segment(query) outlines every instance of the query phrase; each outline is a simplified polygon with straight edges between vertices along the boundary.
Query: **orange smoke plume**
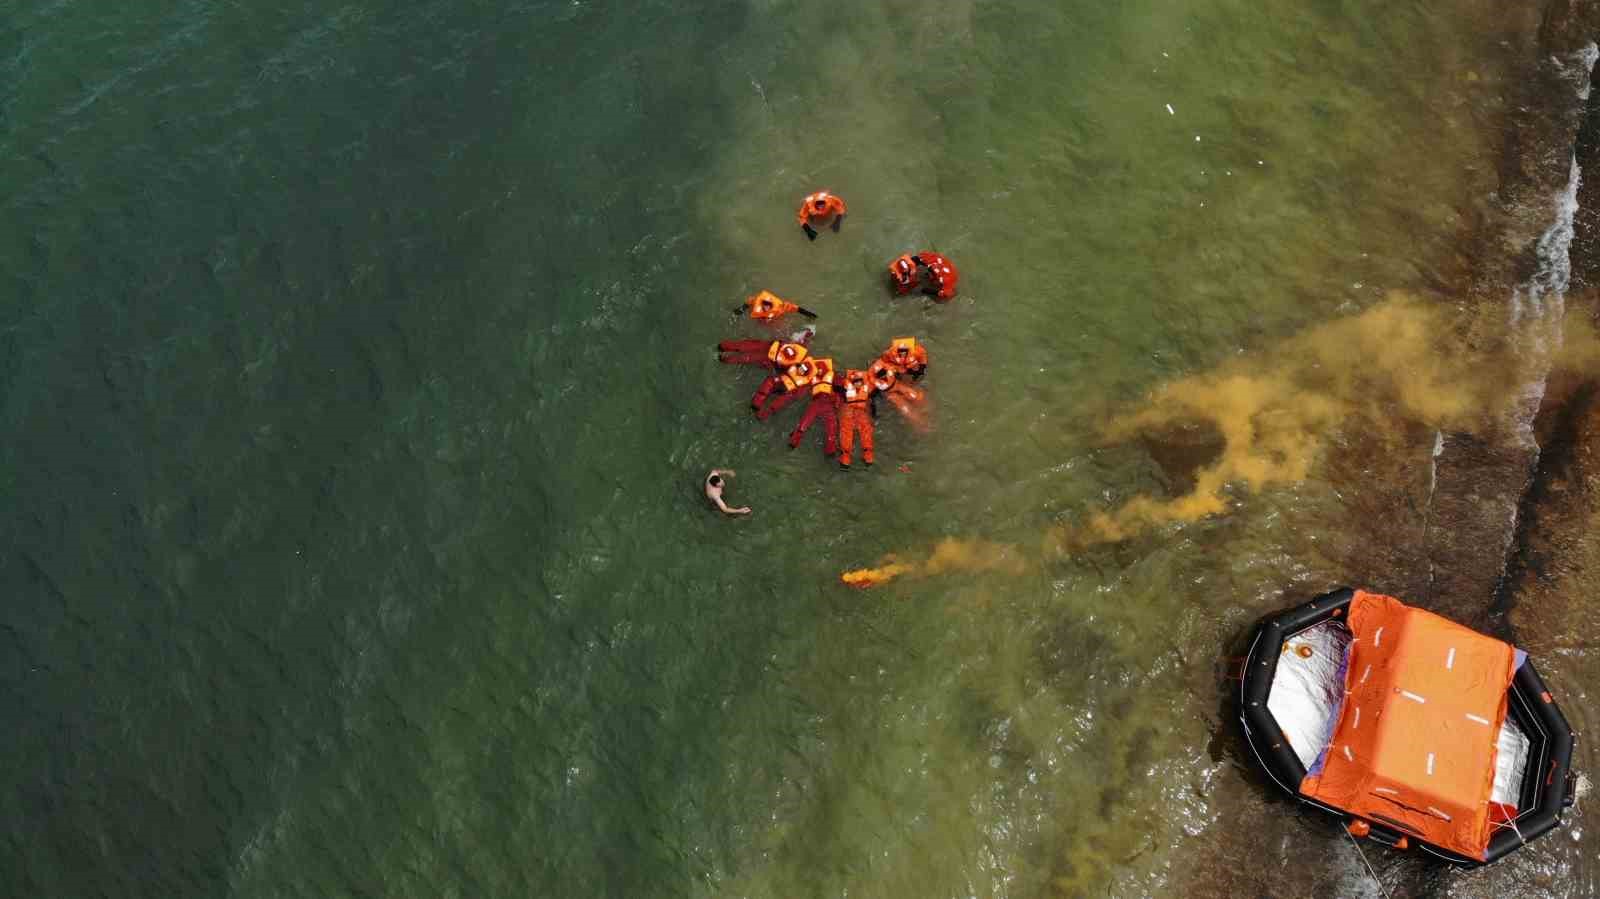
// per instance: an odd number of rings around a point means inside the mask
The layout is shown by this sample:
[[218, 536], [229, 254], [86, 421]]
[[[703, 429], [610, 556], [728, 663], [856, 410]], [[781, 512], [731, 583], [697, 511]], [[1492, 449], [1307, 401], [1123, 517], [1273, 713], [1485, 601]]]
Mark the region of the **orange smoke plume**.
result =
[[1014, 546], [977, 539], [945, 538], [937, 543], [927, 558], [920, 562], [906, 562], [893, 555], [884, 557], [880, 566], [844, 572], [840, 578], [842, 583], [860, 589], [878, 586], [901, 576], [921, 577], [946, 573], [986, 571], [1020, 575], [1029, 565]]
[[1102, 431], [1107, 444], [1198, 428], [1217, 435], [1219, 448], [1214, 459], [1194, 471], [1192, 489], [1174, 498], [1138, 496], [1115, 508], [1091, 513], [1081, 525], [1056, 530], [1052, 540], [1061, 551], [1124, 540], [1165, 523], [1194, 521], [1226, 510], [1226, 487], [1257, 490], [1303, 481], [1342, 424], [1357, 423], [1369, 432], [1384, 433], [1405, 419], [1439, 427], [1461, 427], [1488, 406], [1487, 398], [1497, 387], [1496, 377], [1467, 354], [1446, 345], [1452, 330], [1443, 310], [1397, 294], [1361, 314], [1316, 326], [1261, 356], [1228, 362], [1217, 370], [1180, 379], [1158, 388], [1143, 407], [1113, 419]]

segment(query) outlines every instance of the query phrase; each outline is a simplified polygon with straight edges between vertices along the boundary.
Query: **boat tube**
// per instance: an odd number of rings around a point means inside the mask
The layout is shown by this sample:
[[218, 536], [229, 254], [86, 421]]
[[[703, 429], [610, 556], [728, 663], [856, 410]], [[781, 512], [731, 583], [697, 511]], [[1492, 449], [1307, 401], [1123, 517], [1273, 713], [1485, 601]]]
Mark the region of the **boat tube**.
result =
[[1491, 863], [1556, 827], [1573, 794], [1572, 753], [1576, 737], [1526, 652], [1390, 597], [1347, 588], [1325, 593], [1300, 606], [1268, 616], [1257, 625], [1242, 666], [1239, 701], [1244, 736], [1265, 771], [1283, 790], [1308, 804], [1344, 819], [1349, 832], [1404, 850], [1413, 844], [1433, 855], [1464, 867]]

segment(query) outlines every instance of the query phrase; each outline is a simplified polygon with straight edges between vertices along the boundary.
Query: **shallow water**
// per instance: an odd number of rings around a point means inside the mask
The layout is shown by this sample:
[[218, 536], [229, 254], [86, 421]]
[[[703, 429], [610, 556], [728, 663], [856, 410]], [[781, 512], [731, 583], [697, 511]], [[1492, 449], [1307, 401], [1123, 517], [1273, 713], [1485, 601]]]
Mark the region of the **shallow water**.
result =
[[[1459, 247], [1498, 184], [1503, 121], [1530, 25], [1489, 3], [945, 3], [788, 4], [368, 3], [321, 9], [174, 2], [152, 12], [53, 3], [7, 14], [0, 32], [0, 186], [8, 222], [0, 254], [5, 440], [0, 448], [5, 626], [5, 891], [17, 895], [755, 896], [1182, 895], [1186, 866], [1227, 827], [1225, 793], [1272, 812], [1258, 825], [1285, 866], [1342, 838], [1274, 803], [1227, 752], [1216, 664], [1252, 617], [1337, 581], [1382, 579], [1358, 515], [1364, 497], [1423, 496], [1436, 431], [1378, 403], [1395, 462], [1376, 475], [1328, 461], [1360, 438], [1338, 429], [1297, 431], [1312, 472], [1262, 491], [1231, 484], [1224, 514], [1062, 552], [1061, 535], [1135, 496], [1175, 496], [1211, 453], [1169, 434], [1107, 442], [1104, 428], [1163, 384], [1241, 364], [1273, 389], [1300, 383], [1284, 342], [1410, 291], [1438, 306], [1469, 274]], [[763, 286], [819, 311], [817, 348], [859, 365], [900, 332], [927, 341], [935, 431], [921, 437], [886, 413], [874, 470], [843, 474], [815, 450], [782, 447], [790, 421], [753, 423], [744, 404], [760, 376], [715, 363], [716, 340], [760, 333], [727, 309]], [[1001, 546], [1021, 571], [952, 572], [852, 593], [835, 578], [888, 552], [918, 560], [945, 536]], [[896, 253], [931, 246], [962, 266], [962, 295], [948, 306], [886, 297], [882, 268]], [[808, 245], [791, 219], [800, 195], [825, 185], [851, 202], [845, 229]], [[696, 484], [709, 466], [736, 468], [730, 497], [758, 511], [740, 522], [706, 514]], [[1362, 890], [1352, 854], [1338, 871]]]

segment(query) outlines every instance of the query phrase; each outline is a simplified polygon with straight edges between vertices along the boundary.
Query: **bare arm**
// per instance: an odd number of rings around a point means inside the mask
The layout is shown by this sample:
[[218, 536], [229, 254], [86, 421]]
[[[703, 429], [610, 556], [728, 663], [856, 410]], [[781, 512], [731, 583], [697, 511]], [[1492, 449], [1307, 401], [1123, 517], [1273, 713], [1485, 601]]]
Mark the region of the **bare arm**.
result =
[[725, 514], [732, 515], [750, 515], [752, 510], [748, 507], [729, 507], [719, 493], [719, 495], [712, 497], [713, 501], [718, 509]]

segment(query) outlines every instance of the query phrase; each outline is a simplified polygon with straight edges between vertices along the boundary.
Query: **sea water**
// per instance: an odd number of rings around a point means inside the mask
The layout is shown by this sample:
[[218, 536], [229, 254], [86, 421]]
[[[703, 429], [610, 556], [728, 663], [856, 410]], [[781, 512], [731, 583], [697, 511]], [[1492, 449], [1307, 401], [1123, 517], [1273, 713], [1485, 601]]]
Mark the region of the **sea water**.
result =
[[[1125, 539], [1062, 539], [1132, 499], [1181, 497], [1196, 462], [1166, 465], [1156, 440], [1106, 435], [1164, 385], [1264, 358], [1298, 333], [1379, 307], [1394, 292], [1448, 294], [1464, 269], [1457, 248], [1494, 189], [1526, 20], [1488, 2], [1038, 2], [384, 2], [256, 4], [191, 1], [129, 4], [29, 3], [0, 13], [0, 366], [0, 550], [4, 893], [19, 896], [919, 896], [1181, 895], [1184, 869], [1225, 826], [1212, 788], [1262, 791], [1213, 748], [1227, 727], [1213, 668], [1250, 617], [1345, 575], [1313, 542], [1353, 540], [1340, 500], [1360, 484], [1319, 467], [1331, 438], [1305, 433], [1306, 477], [1230, 484], [1217, 511], [1134, 520]], [[762, 373], [717, 364], [715, 342], [768, 334], [729, 309], [764, 288], [818, 312], [813, 351], [858, 368], [902, 333], [928, 346], [930, 432], [918, 433], [885, 407], [874, 468], [841, 472], [812, 435], [792, 452], [783, 440], [799, 409], [758, 424], [746, 405]], [[887, 261], [923, 248], [949, 255], [964, 277], [950, 304], [888, 294]], [[920, 566], [946, 540], [953, 560], [863, 593], [841, 587], [838, 573], [893, 557]], [[802, 195], [824, 187], [851, 204], [844, 228], [807, 243], [792, 217]], [[1330, 837], [1276, 806], [1255, 825], [1285, 859]], [[734, 468], [728, 497], [756, 512], [736, 521], [708, 511], [699, 484], [710, 467]], [[1414, 451], [1426, 473], [1434, 431]]]

